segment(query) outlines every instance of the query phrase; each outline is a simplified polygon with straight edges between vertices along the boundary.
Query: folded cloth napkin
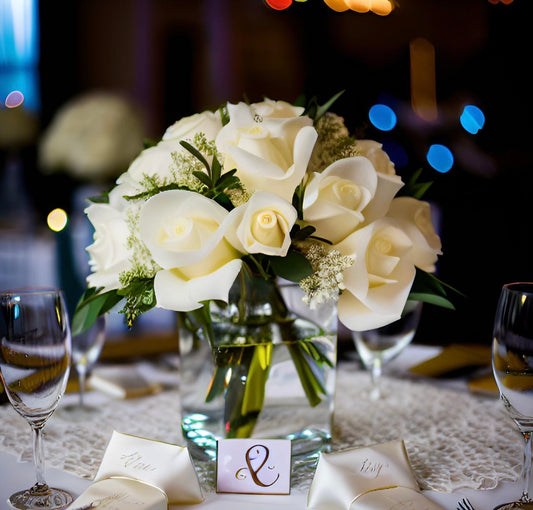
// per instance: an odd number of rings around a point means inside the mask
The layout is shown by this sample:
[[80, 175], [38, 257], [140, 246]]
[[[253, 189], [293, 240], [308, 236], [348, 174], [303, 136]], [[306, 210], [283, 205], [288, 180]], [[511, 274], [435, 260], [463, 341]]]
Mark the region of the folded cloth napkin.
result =
[[[78, 498], [85, 505], [91, 503], [90, 497], [115, 501], [115, 499], [122, 501], [125, 494], [136, 498], [135, 508], [146, 510], [158, 509], [163, 503], [165, 510], [168, 504], [194, 504], [202, 502], [204, 498], [201, 487], [187, 448], [175, 445], [129, 435], [114, 431], [108, 444], [93, 484]], [[131, 501], [129, 506], [121, 506], [117, 508], [133, 508]], [[77, 501], [73, 505], [74, 510], [79, 505]], [[129, 492], [131, 487], [135, 488], [135, 492]]]
[[109, 478], [94, 483], [75, 500], [71, 508], [73, 510], [80, 510], [99, 507], [117, 510], [130, 510], [134, 508], [142, 510], [168, 510], [168, 501], [165, 493], [159, 489], [148, 484], [127, 478]]
[[392, 502], [395, 509], [442, 510], [442, 507], [433, 502], [420, 493], [416, 479], [410, 466], [403, 441], [399, 440], [368, 447], [349, 449], [332, 453], [322, 453], [308, 494], [307, 507], [314, 510], [371, 510], [390, 509]]
[[459, 370], [472, 367], [477, 367], [490, 366], [491, 362], [491, 346], [470, 344], [452, 344], [444, 347], [438, 355], [422, 362], [410, 368], [411, 372], [428, 377], [439, 377], [447, 375]]

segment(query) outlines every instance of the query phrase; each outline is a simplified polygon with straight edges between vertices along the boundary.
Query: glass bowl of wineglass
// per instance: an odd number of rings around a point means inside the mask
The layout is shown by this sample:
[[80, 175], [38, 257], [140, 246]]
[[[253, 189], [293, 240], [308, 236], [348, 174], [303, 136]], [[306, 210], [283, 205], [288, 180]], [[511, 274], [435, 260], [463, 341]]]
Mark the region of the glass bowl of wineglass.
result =
[[528, 491], [531, 469], [531, 455], [533, 424], [533, 282], [517, 282], [503, 285], [498, 302], [493, 329], [492, 362], [494, 376], [500, 393], [500, 397], [508, 413], [524, 437], [524, 457], [522, 473], [523, 490], [520, 500], [495, 507], [501, 510], [533, 510], [533, 501]]
[[62, 292], [53, 288], [26, 288], [0, 292], [0, 378], [11, 405], [30, 425], [33, 437], [33, 453], [36, 483], [30, 488], [11, 495], [8, 501], [12, 507], [19, 509], [64, 509], [72, 503], [73, 497], [68, 491], [48, 486], [44, 478], [43, 430], [47, 421], [54, 412], [65, 390], [70, 370], [71, 344], [71, 337], [68, 317]]
[[366, 370], [370, 371], [370, 382], [369, 399], [378, 400], [382, 395], [380, 383], [384, 364], [389, 362], [396, 357], [410, 344], [416, 333], [420, 319], [423, 302], [408, 300], [401, 315], [400, 319], [379, 328], [362, 331], [351, 331], [357, 352]]

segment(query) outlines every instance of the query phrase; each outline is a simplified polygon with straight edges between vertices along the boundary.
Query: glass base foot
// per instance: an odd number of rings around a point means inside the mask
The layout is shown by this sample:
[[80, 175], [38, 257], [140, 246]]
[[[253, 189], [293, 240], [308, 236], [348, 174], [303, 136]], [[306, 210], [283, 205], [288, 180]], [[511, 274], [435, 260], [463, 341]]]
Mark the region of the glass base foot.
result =
[[523, 501], [518, 501], [516, 502], [506, 503], [498, 506], [493, 509], [495, 510], [533, 510], [533, 501], [529, 501], [521, 502]]
[[52, 488], [45, 485], [36, 485], [30, 489], [18, 492], [10, 496], [8, 503], [14, 508], [24, 510], [41, 510], [45, 509], [52, 510], [59, 510], [67, 508], [74, 500], [73, 496], [68, 492], [62, 489]]

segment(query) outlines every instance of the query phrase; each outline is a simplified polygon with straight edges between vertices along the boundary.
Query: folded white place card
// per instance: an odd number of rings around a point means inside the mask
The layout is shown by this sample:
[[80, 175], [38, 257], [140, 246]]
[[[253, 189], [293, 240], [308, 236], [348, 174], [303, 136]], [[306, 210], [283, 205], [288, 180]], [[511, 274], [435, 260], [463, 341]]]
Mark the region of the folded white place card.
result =
[[108, 510], [130, 510], [134, 508], [140, 510], [167, 510], [168, 506], [168, 501], [164, 492], [157, 488], [137, 480], [125, 478], [109, 478], [94, 483], [75, 500], [70, 508], [73, 510], [80, 510], [88, 508], [96, 508]]
[[257, 439], [227, 439], [217, 441], [217, 492], [260, 494], [289, 494], [291, 477], [291, 440]]
[[142, 438], [114, 431], [108, 444], [98, 471], [95, 477], [95, 481], [116, 477], [124, 477], [140, 481], [154, 486], [162, 490], [166, 494], [169, 504], [193, 504], [202, 502], [204, 498], [201, 487], [187, 448], [172, 444]]
[[321, 455], [309, 490], [307, 504], [309, 509], [318, 510], [368, 510], [393, 509], [442, 510], [442, 508], [419, 492], [419, 487], [409, 462], [403, 441], [394, 441], [369, 447], [350, 449]]

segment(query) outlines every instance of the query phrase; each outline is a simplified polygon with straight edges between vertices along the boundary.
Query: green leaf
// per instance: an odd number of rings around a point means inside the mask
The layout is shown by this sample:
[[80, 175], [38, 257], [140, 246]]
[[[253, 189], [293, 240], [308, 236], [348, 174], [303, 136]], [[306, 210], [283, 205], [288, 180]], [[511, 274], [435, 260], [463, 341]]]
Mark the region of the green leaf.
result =
[[210, 172], [210, 167], [208, 162], [207, 161], [198, 149], [186, 141], [182, 139], [179, 143], [194, 156], [204, 165], [208, 172], [209, 174]]
[[115, 290], [110, 291], [103, 293], [98, 293], [102, 289], [88, 288], [81, 297], [77, 305], [71, 321], [71, 334], [75, 336], [88, 330], [94, 323], [98, 317], [108, 312], [118, 303], [123, 299]]
[[447, 295], [451, 294], [455, 297], [465, 297], [462, 293], [456, 289], [440, 280], [434, 275], [417, 268], [415, 278], [409, 295], [409, 299], [421, 301], [450, 309], [455, 309], [453, 302]]
[[316, 122], [324, 115], [328, 112], [331, 107], [344, 92], [344, 89], [336, 94], [331, 98], [323, 105], [318, 107], [315, 117], [315, 122]]
[[300, 281], [313, 273], [313, 269], [310, 263], [304, 255], [299, 252], [293, 251], [289, 251], [285, 257], [270, 257], [270, 264], [276, 275], [292, 282], [300, 282]]
[[211, 167], [211, 175], [212, 181], [217, 184], [219, 180], [221, 175], [221, 167], [220, 163], [216, 157], [214, 155]]
[[420, 200], [424, 195], [432, 184], [432, 181], [424, 182], [417, 182], [422, 173], [422, 169], [420, 168], [412, 174], [403, 187], [398, 191], [398, 196], [409, 196]]
[[197, 178], [204, 184], [210, 188], [212, 187], [212, 181], [210, 177], [206, 174], [200, 171], [192, 171], [193, 175]]

